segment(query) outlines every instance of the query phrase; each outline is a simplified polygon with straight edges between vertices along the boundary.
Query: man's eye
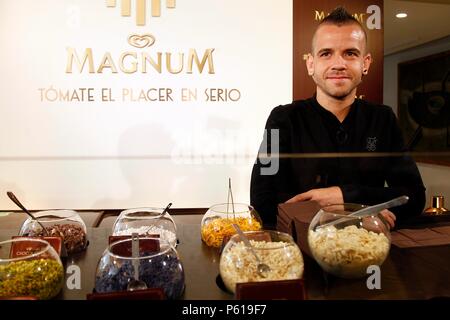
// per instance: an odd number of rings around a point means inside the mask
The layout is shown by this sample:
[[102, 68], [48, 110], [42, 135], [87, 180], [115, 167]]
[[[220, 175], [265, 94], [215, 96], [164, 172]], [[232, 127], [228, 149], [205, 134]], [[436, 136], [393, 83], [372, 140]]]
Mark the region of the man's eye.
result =
[[330, 55], [330, 53], [328, 52], [324, 52], [320, 54], [320, 57], [325, 57]]

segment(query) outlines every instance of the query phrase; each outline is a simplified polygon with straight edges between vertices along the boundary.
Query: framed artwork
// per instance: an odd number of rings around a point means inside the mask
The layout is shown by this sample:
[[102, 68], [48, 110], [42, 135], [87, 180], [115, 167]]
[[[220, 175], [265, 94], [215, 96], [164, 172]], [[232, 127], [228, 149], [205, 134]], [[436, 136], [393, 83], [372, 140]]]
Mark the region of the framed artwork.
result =
[[409, 150], [414, 152], [416, 161], [450, 166], [450, 50], [441, 53], [398, 64], [398, 115], [401, 127]]

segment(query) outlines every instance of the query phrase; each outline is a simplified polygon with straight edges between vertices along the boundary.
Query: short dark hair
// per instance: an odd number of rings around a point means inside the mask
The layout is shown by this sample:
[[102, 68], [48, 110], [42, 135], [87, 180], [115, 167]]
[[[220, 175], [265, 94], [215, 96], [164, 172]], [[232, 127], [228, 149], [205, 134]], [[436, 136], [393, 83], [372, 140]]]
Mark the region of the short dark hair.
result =
[[[362, 24], [353, 16], [342, 6], [338, 6], [327, 16], [320, 22], [316, 30], [322, 25], [325, 24], [330, 24], [339, 26], [351, 24], [355, 24], [358, 25], [363, 32], [365, 40], [366, 45], [367, 47], [367, 34]], [[314, 38], [315, 34], [314, 32], [313, 40], [314, 42]]]
[[354, 17], [342, 6], [338, 6], [327, 16], [321, 21], [319, 25], [327, 23], [329, 24], [342, 25], [353, 23], [357, 23], [357, 24], [361, 25], [358, 20]]

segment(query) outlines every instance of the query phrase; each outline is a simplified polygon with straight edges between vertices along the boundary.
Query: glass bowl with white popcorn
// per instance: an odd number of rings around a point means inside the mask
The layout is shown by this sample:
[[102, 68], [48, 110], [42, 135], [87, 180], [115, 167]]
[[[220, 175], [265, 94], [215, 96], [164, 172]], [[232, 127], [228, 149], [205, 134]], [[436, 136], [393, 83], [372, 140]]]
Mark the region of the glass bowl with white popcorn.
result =
[[140, 236], [159, 236], [159, 238], [164, 240], [174, 247], [177, 245], [177, 228], [175, 222], [168, 212], [161, 215], [165, 208], [144, 207], [136, 208], [123, 210], [116, 220], [113, 226], [113, 236], [130, 236], [134, 233], [136, 233]]
[[368, 275], [367, 271], [368, 267], [372, 265], [381, 266], [389, 254], [391, 242], [389, 227], [385, 220], [377, 214], [363, 217], [352, 216], [353, 213], [365, 207], [364, 205], [347, 203], [343, 204], [331, 205], [323, 208], [316, 214], [310, 224], [308, 232], [308, 244], [311, 252], [314, 258], [323, 270], [338, 277], [345, 278], [361, 278]]
[[[270, 230], [262, 230], [260, 231], [254, 231], [244, 232], [254, 251], [253, 254], [239, 234], [233, 235], [224, 247], [220, 257], [220, 275], [227, 290], [235, 293], [237, 283], [288, 280], [301, 279], [303, 277], [304, 265], [302, 253], [297, 245], [289, 234]], [[270, 269], [263, 273], [257, 268], [260, 263], [266, 264]], [[256, 259], [255, 254], [259, 257], [260, 262]]]

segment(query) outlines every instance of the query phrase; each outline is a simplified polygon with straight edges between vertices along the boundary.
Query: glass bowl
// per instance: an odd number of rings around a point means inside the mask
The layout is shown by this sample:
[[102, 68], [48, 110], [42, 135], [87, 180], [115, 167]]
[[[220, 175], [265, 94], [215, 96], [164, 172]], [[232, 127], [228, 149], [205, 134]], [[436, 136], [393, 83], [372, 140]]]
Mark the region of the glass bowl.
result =
[[258, 263], [255, 256], [254, 256], [238, 234], [232, 236], [223, 249], [220, 259], [220, 274], [223, 282], [228, 290], [235, 293], [236, 283], [301, 279], [303, 275], [304, 267], [303, 257], [299, 248], [290, 235], [285, 233], [274, 231], [255, 231], [245, 233], [261, 262], [269, 266], [270, 270], [262, 274], [257, 270]]
[[308, 232], [308, 244], [311, 252], [314, 258], [317, 262], [326, 272], [342, 278], [359, 278], [367, 276], [367, 268], [371, 265], [381, 266], [389, 253], [391, 241], [390, 233], [388, 224], [376, 214], [364, 217], [354, 217], [348, 216], [353, 212], [366, 207], [362, 205], [345, 203], [347, 204], [332, 205], [322, 208], [314, 217], [310, 224]]
[[95, 282], [95, 291], [98, 293], [107, 293], [112, 292], [127, 291], [129, 281], [135, 280], [134, 275], [134, 266], [137, 261], [138, 267], [139, 280], [144, 281], [148, 288], [162, 288], [165, 294], [168, 299], [179, 299], [183, 293], [185, 286], [184, 268], [180, 260], [176, 249], [165, 240], [158, 238], [144, 237], [146, 238], [139, 238], [139, 253], [135, 259], [131, 253], [132, 239], [126, 239], [112, 243], [104, 252], [97, 266]]
[[17, 297], [34, 297], [40, 299], [50, 299], [56, 296], [63, 286], [64, 274], [64, 270], [60, 258], [52, 246], [47, 241], [33, 238], [21, 238], [0, 242], [0, 297], [12, 298]]
[[133, 235], [131, 233], [138, 233], [139, 236], [144, 236], [159, 235], [160, 238], [165, 240], [175, 247], [177, 244], [177, 231], [176, 224], [170, 214], [166, 212], [163, 216], [160, 216], [164, 209], [162, 208], [135, 208], [133, 209], [129, 209], [122, 211], [118, 218], [116, 220], [113, 226], [113, 236]]
[[[48, 236], [57, 236], [61, 237], [65, 246], [68, 255], [82, 251], [87, 248], [87, 236], [86, 225], [77, 212], [72, 210], [48, 210], [46, 211], [40, 211], [33, 214], [36, 218], [44, 226], [48, 233]], [[24, 236], [46, 236], [45, 232], [37, 221], [30, 218], [28, 218], [22, 225], [19, 235]]]
[[215, 205], [208, 209], [201, 221], [201, 238], [206, 245], [214, 247], [220, 247], [224, 238], [236, 234], [233, 224], [238, 224], [242, 231], [257, 231], [262, 229], [262, 221], [259, 215], [253, 207], [249, 205], [240, 203], [234, 203], [234, 213], [232, 204], [223, 203]]

